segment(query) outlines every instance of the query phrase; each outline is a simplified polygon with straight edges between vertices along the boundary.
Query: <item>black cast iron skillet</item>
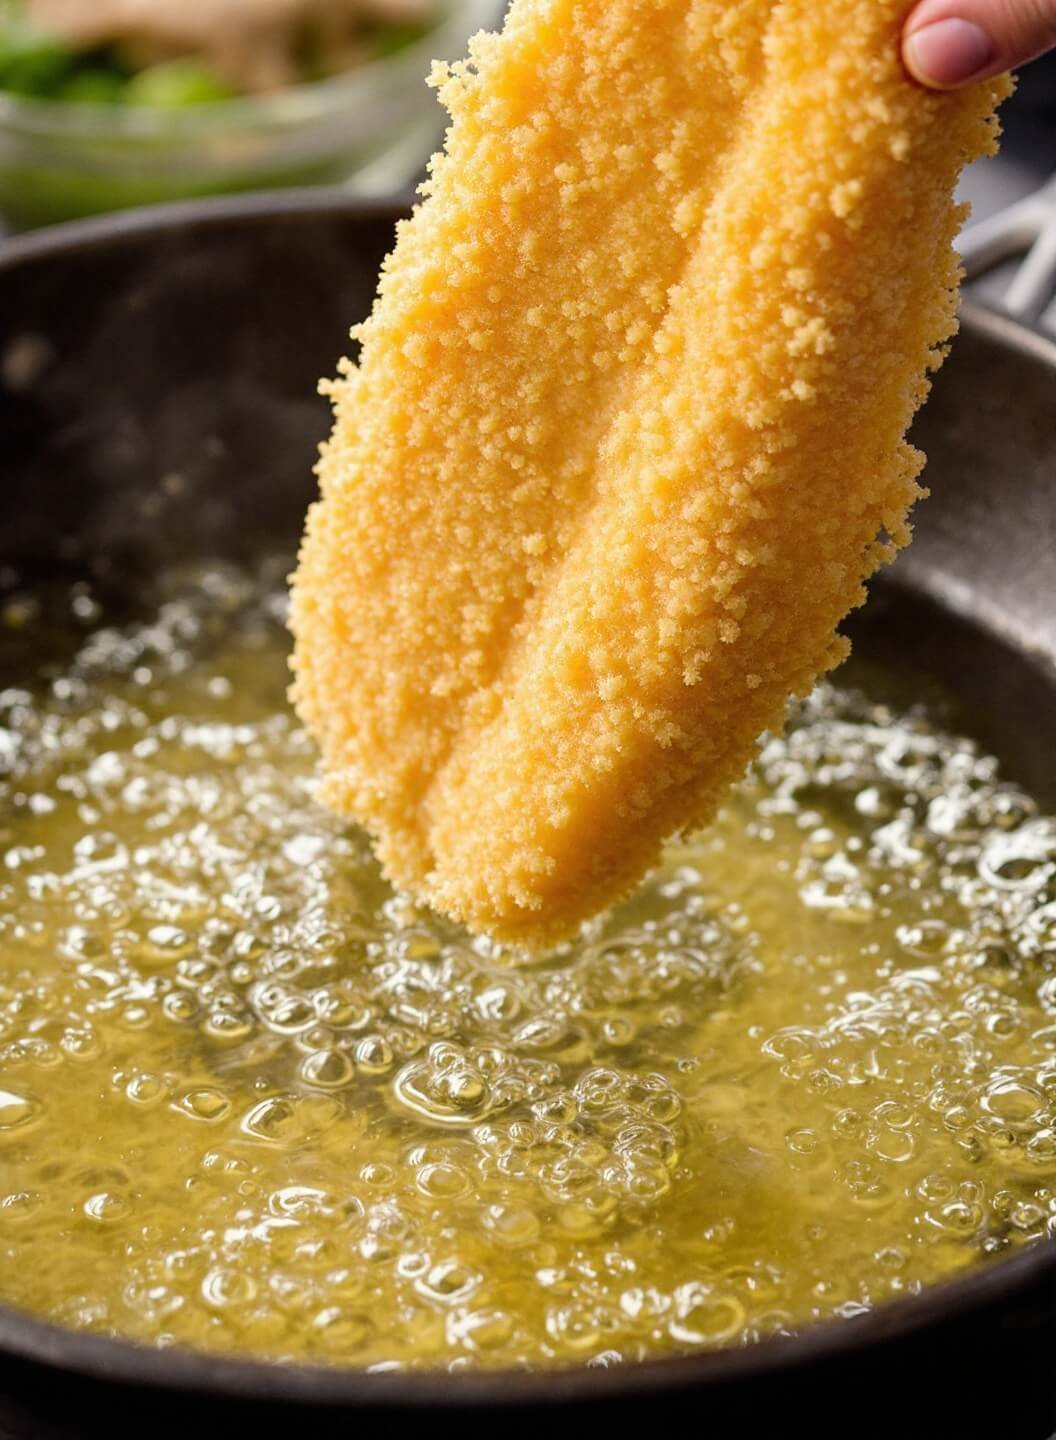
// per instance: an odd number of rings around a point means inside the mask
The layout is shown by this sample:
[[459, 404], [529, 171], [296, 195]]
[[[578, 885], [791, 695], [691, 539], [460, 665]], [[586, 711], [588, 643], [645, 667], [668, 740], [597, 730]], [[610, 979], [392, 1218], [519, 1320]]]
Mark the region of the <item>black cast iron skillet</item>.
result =
[[[315, 194], [239, 200], [90, 222], [14, 242], [0, 252], [0, 586], [90, 568], [102, 586], [129, 593], [158, 566], [192, 554], [250, 555], [262, 547], [292, 549], [311, 490], [310, 464], [329, 417], [313, 386], [346, 347], [347, 328], [370, 304], [379, 263], [391, 243], [395, 211]], [[753, 1348], [626, 1367], [542, 1374], [408, 1375], [272, 1366], [156, 1350], [64, 1332], [0, 1307], [0, 1440], [201, 1433], [345, 1435], [647, 1425], [708, 1435], [993, 1436], [1042, 1440], [1056, 1429], [1056, 1241], [877, 1312]], [[918, 429], [934, 497], [920, 510], [917, 541], [850, 627], [863, 653], [890, 657], [953, 686], [975, 715], [977, 734], [1003, 756], [1009, 771], [1056, 807], [1056, 346], [994, 315], [971, 312]]]

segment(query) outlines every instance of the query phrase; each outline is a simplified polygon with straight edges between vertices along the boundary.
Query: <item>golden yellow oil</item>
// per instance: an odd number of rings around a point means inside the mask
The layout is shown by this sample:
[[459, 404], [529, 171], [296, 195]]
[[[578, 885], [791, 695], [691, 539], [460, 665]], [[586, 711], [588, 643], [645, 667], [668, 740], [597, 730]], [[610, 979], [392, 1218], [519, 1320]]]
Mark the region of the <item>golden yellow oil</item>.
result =
[[216, 565], [168, 578], [146, 622], [112, 624], [86, 585], [45, 603], [14, 595], [0, 614], [0, 1299], [71, 1327], [169, 1345], [356, 1366], [450, 1367], [608, 1363], [764, 1337], [873, 1307], [1029, 1242], [1056, 1224], [1056, 827], [970, 741], [943, 732], [924, 710], [900, 711], [831, 685], [794, 711], [708, 833], [676, 849], [633, 901], [545, 959], [531, 959], [448, 928], [382, 883], [364, 839], [313, 804], [313, 751], [288, 711], [281, 592], [275, 571], [253, 578]]

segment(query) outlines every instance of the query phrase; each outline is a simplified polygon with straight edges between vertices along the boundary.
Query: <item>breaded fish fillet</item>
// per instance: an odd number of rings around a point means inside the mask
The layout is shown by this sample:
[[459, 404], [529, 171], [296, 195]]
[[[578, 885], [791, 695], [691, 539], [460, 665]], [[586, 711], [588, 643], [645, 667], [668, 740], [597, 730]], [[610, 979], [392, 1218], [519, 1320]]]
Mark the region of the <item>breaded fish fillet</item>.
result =
[[900, 68], [898, 35], [906, 0], [514, 0], [501, 35], [476, 38], [470, 62], [439, 78], [453, 120], [422, 205], [400, 231], [372, 316], [359, 330], [363, 354], [331, 388], [337, 412], [294, 583], [295, 705], [322, 747], [325, 801], [369, 828], [388, 876], [474, 929], [533, 946], [556, 940], [634, 887], [669, 835], [706, 821], [767, 727], [780, 726], [785, 703], [846, 653], [835, 626], [863, 597], [863, 581], [905, 543], [922, 458], [903, 438], [953, 329], [958, 270], [950, 245], [962, 217], [951, 196], [962, 165], [995, 147], [994, 109], [1007, 81], [942, 96], [917, 89]]

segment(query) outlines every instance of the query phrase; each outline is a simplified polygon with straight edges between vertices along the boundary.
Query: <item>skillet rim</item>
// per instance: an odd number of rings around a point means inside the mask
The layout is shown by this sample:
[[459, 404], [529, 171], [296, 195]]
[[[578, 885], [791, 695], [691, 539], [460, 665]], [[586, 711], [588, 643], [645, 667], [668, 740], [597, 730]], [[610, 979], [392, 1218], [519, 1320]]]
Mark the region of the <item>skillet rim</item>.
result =
[[[185, 1396], [300, 1404], [322, 1408], [423, 1409], [438, 1405], [471, 1409], [529, 1406], [539, 1409], [574, 1402], [607, 1401], [658, 1394], [673, 1388], [719, 1386], [774, 1376], [803, 1364], [835, 1360], [848, 1353], [911, 1337], [954, 1312], [966, 1318], [1028, 1287], [1049, 1284], [1056, 1294], [1056, 1237], [861, 1316], [818, 1323], [790, 1337], [775, 1338], [740, 1349], [719, 1350], [618, 1366], [531, 1371], [500, 1370], [453, 1375], [446, 1371], [381, 1371], [278, 1363], [148, 1346], [134, 1341], [69, 1331], [0, 1303], [0, 1356], [86, 1379]], [[115, 241], [188, 229], [209, 230], [235, 224], [309, 221], [332, 215], [354, 223], [397, 220], [406, 215], [412, 197], [353, 198], [336, 191], [292, 190], [185, 202], [75, 221], [0, 241], [0, 275], [34, 263], [109, 247]], [[965, 301], [961, 310], [963, 328], [999, 347], [1035, 359], [1056, 375], [1056, 341], [998, 312]]]

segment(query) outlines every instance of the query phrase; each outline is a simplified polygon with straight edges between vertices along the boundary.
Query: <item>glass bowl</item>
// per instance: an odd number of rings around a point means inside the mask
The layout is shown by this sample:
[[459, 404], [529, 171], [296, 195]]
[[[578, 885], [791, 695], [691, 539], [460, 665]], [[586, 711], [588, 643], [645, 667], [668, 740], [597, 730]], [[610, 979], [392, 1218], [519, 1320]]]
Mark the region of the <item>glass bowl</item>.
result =
[[506, 6], [498, 0], [443, 0], [438, 23], [425, 37], [393, 55], [324, 81], [302, 84], [280, 92], [173, 110], [28, 99], [0, 92], [0, 214], [18, 229], [100, 212], [203, 195], [318, 184], [343, 184], [360, 195], [393, 191], [412, 183], [438, 138], [443, 116], [432, 91], [425, 84], [431, 61], [461, 58], [471, 33], [497, 25]]

